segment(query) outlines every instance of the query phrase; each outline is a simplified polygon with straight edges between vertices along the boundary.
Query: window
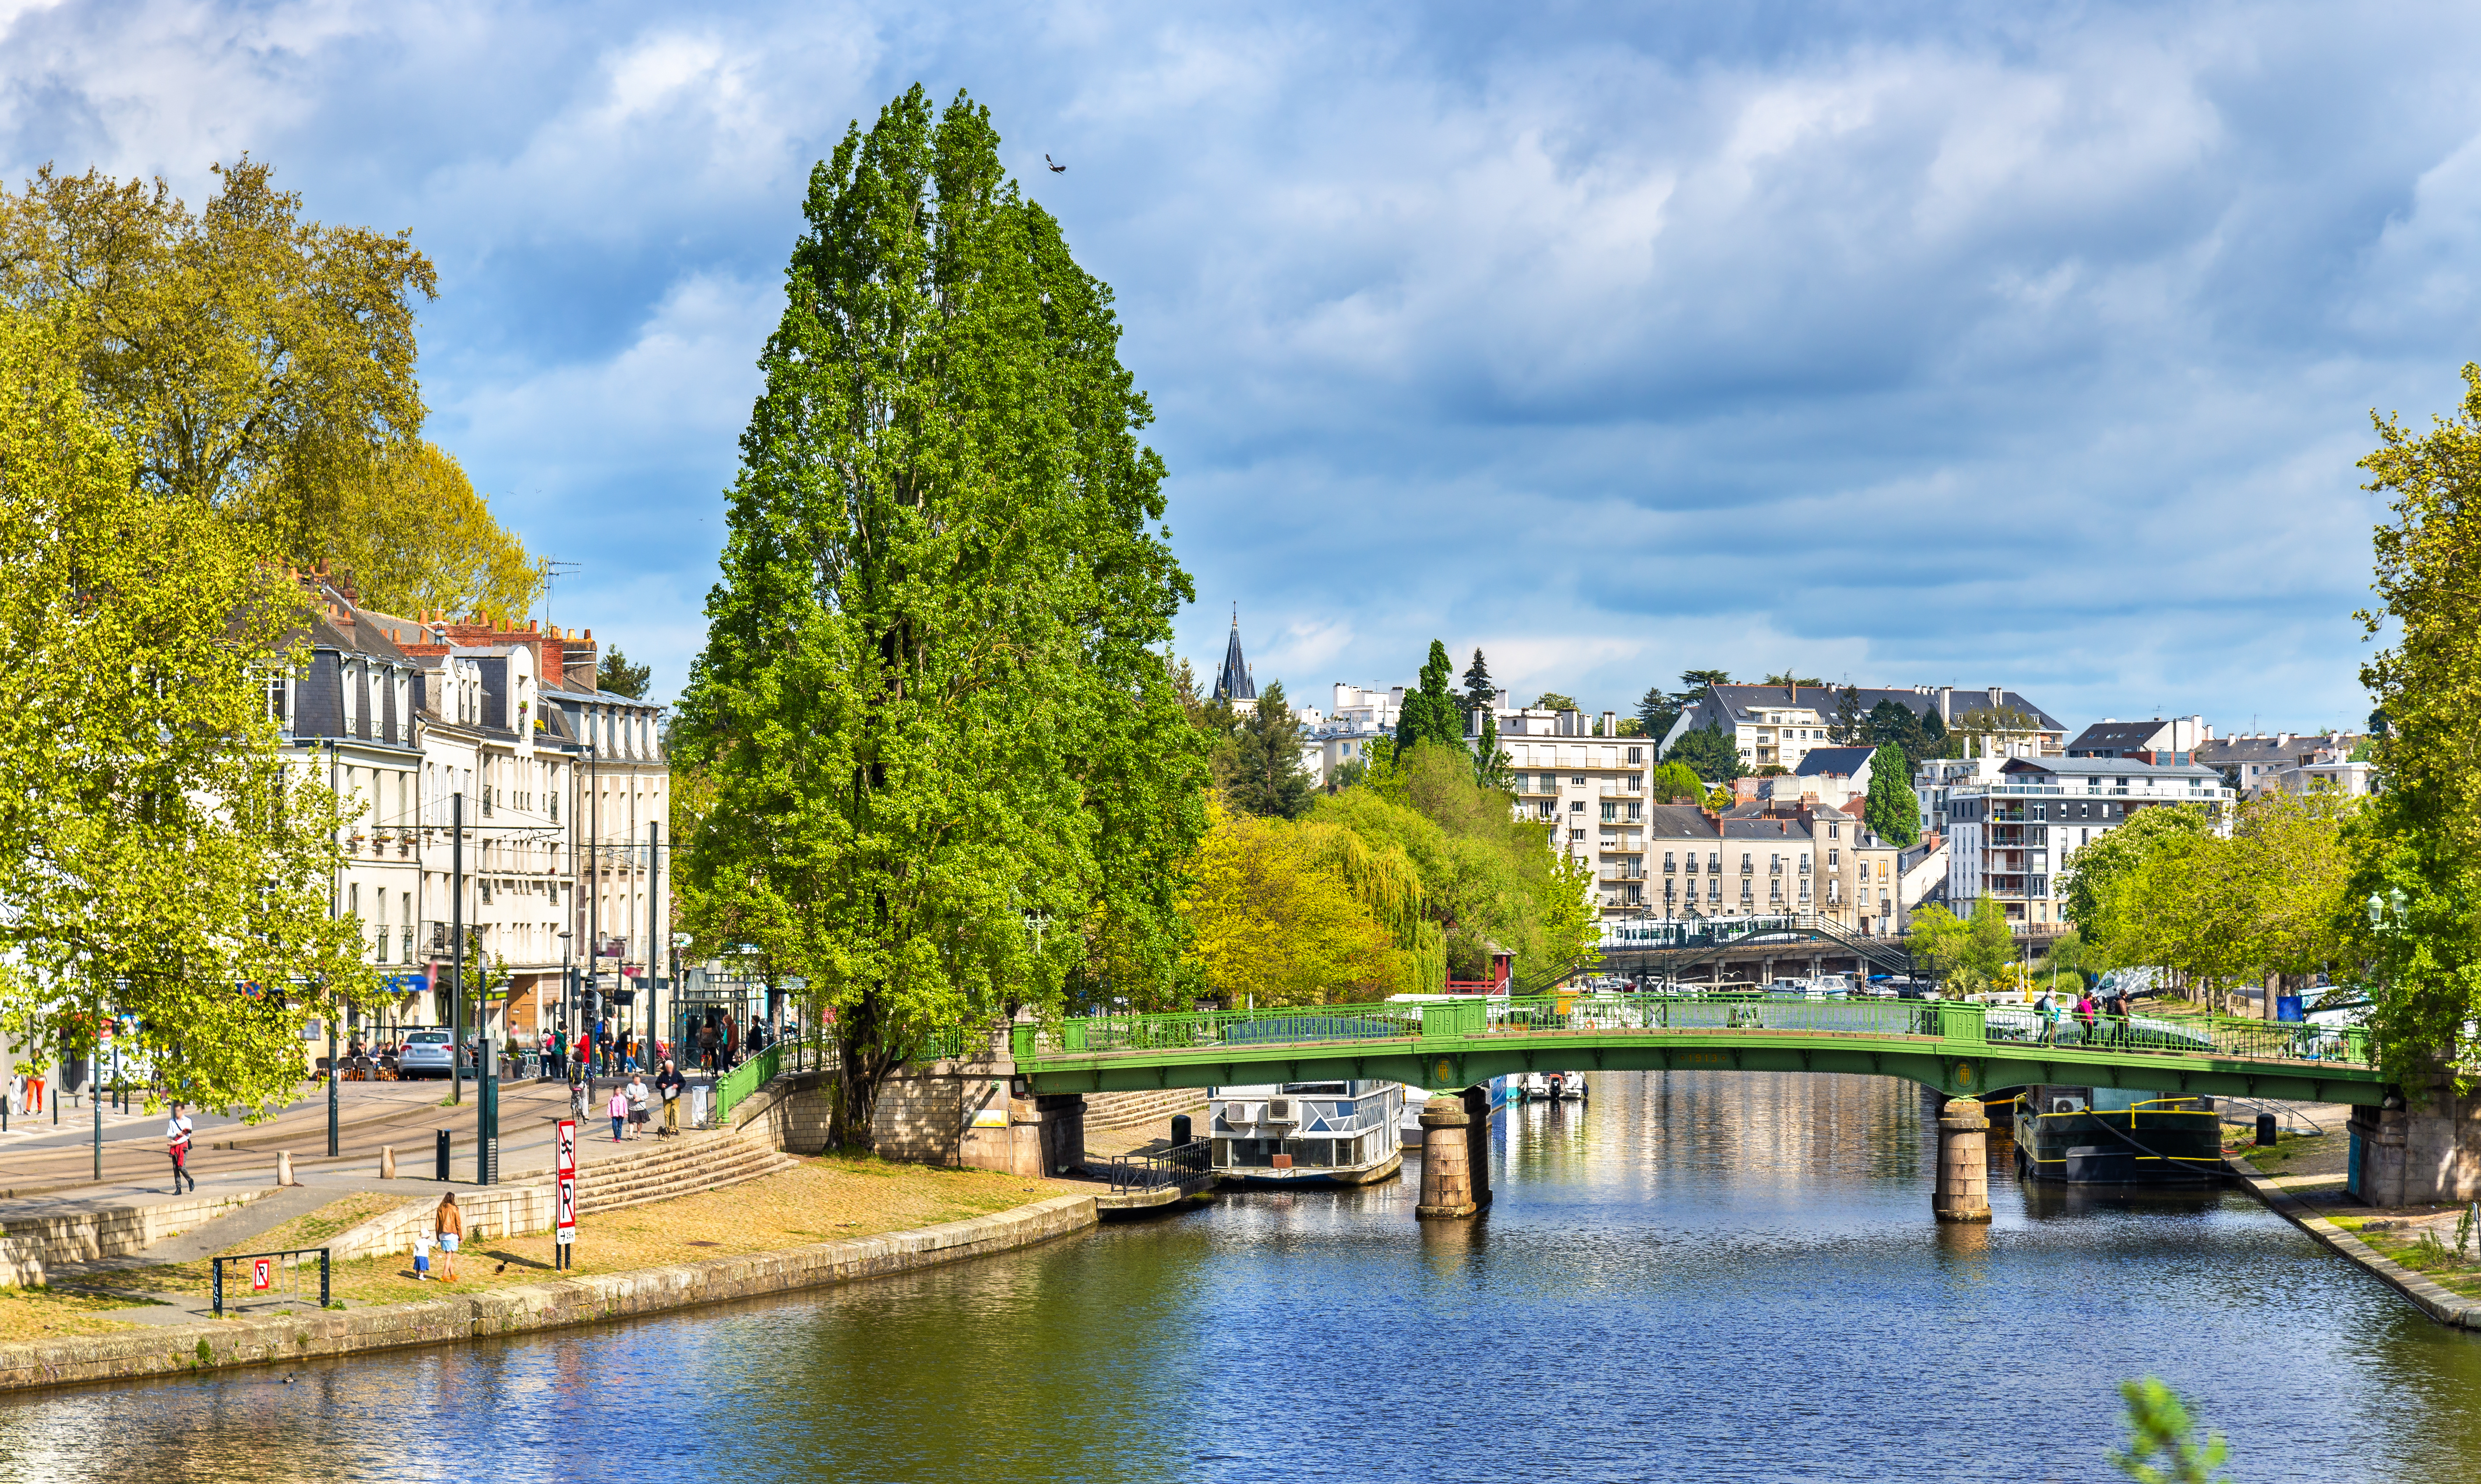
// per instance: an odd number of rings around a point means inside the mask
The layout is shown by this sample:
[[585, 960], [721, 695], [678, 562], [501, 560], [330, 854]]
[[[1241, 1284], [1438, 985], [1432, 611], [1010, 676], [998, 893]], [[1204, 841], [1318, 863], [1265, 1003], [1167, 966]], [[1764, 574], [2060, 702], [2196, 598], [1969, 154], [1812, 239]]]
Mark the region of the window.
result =
[[1631, 821], [1640, 821], [1643, 818], [1643, 803], [1638, 801], [1632, 801], [1626, 805], [1626, 818]]
[[1585, 801], [1581, 799], [1570, 800], [1569, 810], [1573, 814], [1583, 814], [1585, 807]]
[[[1831, 868], [1840, 865], [1840, 849], [1829, 848], [1827, 865]], [[1862, 872], [1866, 875], [1867, 868], [1865, 863]]]
[[1708, 853], [1708, 868], [1710, 872], [1718, 874], [1722, 872], [1720, 851]]
[[1571, 828], [1570, 833], [1571, 842], [1583, 842], [1587, 836], [1583, 828]]
[[[1663, 858], [1663, 868], [1666, 873], [1676, 873], [1677, 870], [1675, 852], [1665, 851]], [[1694, 861], [1692, 856], [1691, 869], [1694, 870]]]
[[1721, 898], [1722, 882], [1717, 878], [1709, 880], [1708, 891], [1708, 898], [1710, 902], [1719, 903]]
[[1601, 803], [1601, 819], [1603, 822], [1617, 822], [1618, 817], [1618, 803], [1610, 801]]

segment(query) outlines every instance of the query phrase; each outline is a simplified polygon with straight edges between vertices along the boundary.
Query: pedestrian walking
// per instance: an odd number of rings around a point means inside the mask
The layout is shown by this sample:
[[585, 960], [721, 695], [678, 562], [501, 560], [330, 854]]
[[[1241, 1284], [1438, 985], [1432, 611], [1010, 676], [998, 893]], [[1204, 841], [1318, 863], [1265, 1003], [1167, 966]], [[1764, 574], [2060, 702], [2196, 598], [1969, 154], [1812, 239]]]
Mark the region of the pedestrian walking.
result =
[[680, 1101], [687, 1081], [670, 1061], [666, 1060], [655, 1083], [662, 1101], [664, 1120], [661, 1136], [676, 1136], [680, 1132]]
[[2037, 1037], [2040, 1044], [2053, 1044], [2056, 1038], [2056, 1026], [2059, 1013], [2051, 994], [2047, 991], [2038, 998], [2034, 1006], [2039, 1028]]
[[615, 1084], [606, 1106], [606, 1112], [611, 1120], [614, 1142], [620, 1141], [629, 1105], [625, 1087]]
[[698, 1035], [700, 1065], [710, 1072], [715, 1070], [717, 1031], [712, 1023], [701, 1027]]
[[2075, 1013], [2082, 1028], [2082, 1039], [2085, 1044], [2094, 1044], [2096, 1024], [2097, 1005], [2089, 990], [2080, 990]]
[[23, 1110], [29, 1113], [39, 1115], [42, 1112], [46, 1086], [46, 1078], [39, 1070], [28, 1077], [30, 1103]]
[[443, 1256], [446, 1281], [457, 1282], [456, 1263], [463, 1234], [462, 1216], [453, 1190], [444, 1194], [434, 1213], [434, 1234]]
[[170, 1106], [167, 1129], [167, 1136], [173, 1176], [172, 1194], [180, 1195], [185, 1180], [190, 1189], [196, 1191], [196, 1180], [186, 1171], [186, 1160], [193, 1146], [193, 1123], [184, 1111], [184, 1104], [175, 1100]]
[[640, 1136], [647, 1127], [649, 1116], [649, 1091], [641, 1076], [633, 1072], [626, 1089], [628, 1095], [630, 1136], [634, 1138]]

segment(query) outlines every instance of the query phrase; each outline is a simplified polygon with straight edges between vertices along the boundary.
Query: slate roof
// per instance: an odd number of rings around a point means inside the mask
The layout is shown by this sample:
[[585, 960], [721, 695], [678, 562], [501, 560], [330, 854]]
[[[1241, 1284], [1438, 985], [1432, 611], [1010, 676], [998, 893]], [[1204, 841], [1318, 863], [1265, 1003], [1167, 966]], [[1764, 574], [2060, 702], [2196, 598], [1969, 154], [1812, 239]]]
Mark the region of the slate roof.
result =
[[1797, 776], [1828, 775], [1856, 776], [1862, 765], [1874, 755], [1875, 748], [1867, 746], [1829, 746], [1809, 748], [1796, 771]]
[[2065, 750], [2071, 758], [2086, 753], [2120, 754], [2128, 752], [2155, 750], [2154, 742], [2170, 724], [2159, 717], [2149, 720], [2102, 722], [2091, 725], [2067, 744]]
[[1226, 654], [1213, 690], [1215, 699], [1226, 701], [1256, 700], [1259, 694], [1244, 658], [1239, 633], [1236, 613], [1229, 636]]
[[[1718, 706], [1726, 722], [1755, 721], [1759, 711], [1789, 706], [1814, 708], [1822, 717], [1835, 715], [1842, 687], [1789, 687], [1761, 685], [1711, 685], [1696, 708], [1711, 717]], [[1925, 691], [1909, 687], [1896, 689], [1855, 688], [1860, 708], [1865, 714], [1883, 701], [1893, 701], [1919, 716], [1936, 711], [1938, 696], [1935, 690]], [[2064, 731], [2064, 725], [2016, 691], [2001, 690], [2001, 704], [2034, 717], [2042, 730]], [[1951, 711], [1958, 716], [1989, 706], [1988, 690], [1958, 688], [1951, 692]]]

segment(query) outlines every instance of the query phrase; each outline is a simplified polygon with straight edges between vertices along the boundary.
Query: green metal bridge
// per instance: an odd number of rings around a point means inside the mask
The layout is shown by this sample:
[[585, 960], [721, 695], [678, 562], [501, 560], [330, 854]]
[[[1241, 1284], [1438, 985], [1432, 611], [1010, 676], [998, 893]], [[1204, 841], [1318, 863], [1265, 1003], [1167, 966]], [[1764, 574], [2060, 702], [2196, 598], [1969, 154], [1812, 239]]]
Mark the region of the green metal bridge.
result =
[[1241, 1011], [1094, 1017], [1011, 1028], [1014, 1069], [1039, 1094], [1370, 1079], [1451, 1090], [1534, 1070], [1742, 1070], [1900, 1076], [1958, 1097], [2033, 1083], [2106, 1086], [2176, 1093], [2377, 1105], [2390, 1093], [2358, 1029], [2228, 1019], [2106, 1018], [2090, 1032], [2073, 1019], [2047, 1025], [2026, 1008], [1955, 1002], [1867, 999], [1815, 1001], [1752, 996], [1582, 993]]

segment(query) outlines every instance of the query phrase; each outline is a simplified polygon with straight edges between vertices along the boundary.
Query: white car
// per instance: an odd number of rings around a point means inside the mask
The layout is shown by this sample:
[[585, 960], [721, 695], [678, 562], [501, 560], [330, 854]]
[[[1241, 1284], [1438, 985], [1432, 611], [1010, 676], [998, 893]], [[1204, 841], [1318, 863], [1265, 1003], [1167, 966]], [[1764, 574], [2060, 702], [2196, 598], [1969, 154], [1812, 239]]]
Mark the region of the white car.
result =
[[454, 1073], [452, 1032], [444, 1028], [407, 1030], [398, 1059], [398, 1075], [401, 1080], [433, 1077], [448, 1078]]

